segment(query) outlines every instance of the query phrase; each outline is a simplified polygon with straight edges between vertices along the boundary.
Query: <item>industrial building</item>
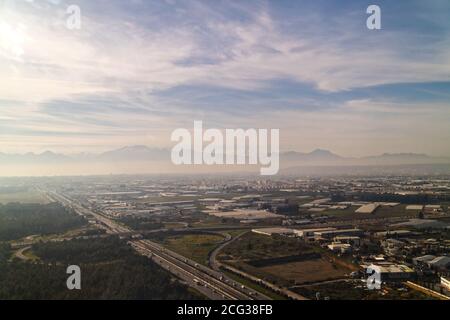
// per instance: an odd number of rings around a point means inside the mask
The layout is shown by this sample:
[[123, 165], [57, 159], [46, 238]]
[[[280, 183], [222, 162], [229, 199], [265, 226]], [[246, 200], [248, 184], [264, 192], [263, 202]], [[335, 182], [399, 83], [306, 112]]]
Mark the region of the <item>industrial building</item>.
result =
[[322, 228], [304, 229], [298, 229], [294, 230], [294, 232], [298, 237], [306, 239], [314, 239], [314, 234], [315, 232], [328, 231], [332, 231], [337, 229], [335, 228], [329, 227], [327, 228]]
[[361, 242], [361, 238], [357, 236], [338, 236], [333, 239], [333, 240], [338, 243], [346, 243], [352, 245], [359, 246]]
[[423, 209], [423, 205], [408, 205], [407, 207], [406, 205], [406, 210], [421, 210]]
[[433, 213], [440, 212], [442, 211], [442, 207], [439, 205], [425, 205], [424, 210], [427, 213]]
[[411, 259], [413, 260], [413, 264], [419, 266], [426, 266], [432, 269], [443, 271], [450, 269], [450, 257], [444, 256], [439, 256], [437, 257], [433, 255], [424, 255], [426, 256], [422, 256]]
[[413, 233], [409, 230], [391, 230], [387, 231], [377, 232], [373, 235], [376, 237], [382, 238], [393, 237], [400, 237], [409, 236]]
[[314, 232], [314, 236], [315, 240], [328, 239], [330, 239], [337, 236], [359, 236], [363, 235], [363, 231], [359, 229], [337, 229], [333, 230], [317, 231]]
[[437, 257], [426, 263], [428, 264], [430, 268], [441, 271], [446, 271], [450, 269], [450, 257], [444, 256], [439, 256], [441, 257]]
[[399, 264], [372, 264], [366, 268], [374, 271], [379, 274], [381, 282], [398, 281], [402, 281], [406, 280], [411, 279], [415, 276], [415, 271], [407, 266]]
[[435, 257], [434, 255], [426, 255], [418, 257], [412, 259], [413, 263], [413, 264], [418, 266], [426, 264], [427, 262], [431, 261], [436, 258]]
[[406, 244], [402, 241], [395, 239], [387, 239], [383, 241], [382, 241], [381, 245], [387, 255], [394, 256], [400, 254], [402, 249], [404, 248]]
[[259, 229], [252, 229], [252, 232], [259, 234], [268, 236], [277, 235], [294, 235], [294, 231], [293, 229], [283, 228], [263, 228]]
[[381, 205], [377, 203], [371, 203], [362, 206], [355, 211], [357, 213], [371, 214], [372, 213], [376, 211], [376, 209]]
[[336, 252], [343, 253], [343, 254], [351, 252], [352, 248], [351, 244], [338, 242], [333, 242], [327, 246], [331, 251]]

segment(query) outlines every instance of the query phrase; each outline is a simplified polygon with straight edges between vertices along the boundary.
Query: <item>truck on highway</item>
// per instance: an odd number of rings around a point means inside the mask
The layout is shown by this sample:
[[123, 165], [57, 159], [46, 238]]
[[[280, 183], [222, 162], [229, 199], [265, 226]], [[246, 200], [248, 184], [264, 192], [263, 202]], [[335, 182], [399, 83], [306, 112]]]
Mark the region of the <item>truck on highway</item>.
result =
[[198, 279], [194, 278], [193, 280], [196, 285], [201, 285], [201, 283]]

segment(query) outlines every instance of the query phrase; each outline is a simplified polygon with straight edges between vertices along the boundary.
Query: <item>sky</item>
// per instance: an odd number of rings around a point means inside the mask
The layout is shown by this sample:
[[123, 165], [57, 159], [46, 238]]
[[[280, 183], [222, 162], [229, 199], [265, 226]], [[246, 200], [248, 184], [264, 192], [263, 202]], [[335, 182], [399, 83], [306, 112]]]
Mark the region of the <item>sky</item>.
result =
[[[450, 157], [450, 2], [446, 0], [372, 1], [296, 1], [278, 0], [269, 1], [119, 0], [0, 0], [0, 152], [16, 153], [52, 151], [69, 154], [81, 152], [99, 152], [129, 145], [144, 145], [161, 148], [171, 148], [170, 133], [177, 128], [192, 128], [194, 120], [202, 120], [206, 128], [279, 128], [281, 150], [310, 151], [317, 148], [327, 149], [344, 156], [364, 156], [384, 153], [411, 152]], [[370, 30], [366, 27], [367, 7], [376, 3], [381, 9], [381, 30]], [[76, 4], [81, 10], [81, 29], [67, 29], [67, 7]]]

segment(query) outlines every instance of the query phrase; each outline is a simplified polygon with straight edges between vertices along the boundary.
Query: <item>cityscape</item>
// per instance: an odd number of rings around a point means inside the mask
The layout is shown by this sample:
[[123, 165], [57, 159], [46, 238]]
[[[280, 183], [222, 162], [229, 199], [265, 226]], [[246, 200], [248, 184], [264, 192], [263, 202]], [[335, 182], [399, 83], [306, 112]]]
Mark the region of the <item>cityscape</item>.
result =
[[[388, 303], [408, 303], [414, 307], [443, 304], [450, 299], [450, 6], [449, 0], [420, 1], [307, 0], [132, 0], [0, 0], [0, 304], [15, 301], [144, 301], [145, 312], [156, 311], [182, 319], [238, 316], [272, 317], [286, 311], [291, 315], [308, 307], [332, 311], [337, 309], [315, 307], [321, 304], [353, 310], [353, 303], [368, 303], [367, 309], [382, 312]], [[114, 307], [135, 310], [113, 302]], [[84, 309], [72, 304], [67, 310]]]
[[[326, 299], [449, 299], [450, 202], [450, 176], [302, 177], [278, 177], [263, 179], [257, 175], [193, 176], [143, 176], [114, 176], [27, 178], [4, 178], [0, 198], [35, 203], [37, 212], [50, 206], [62, 216], [35, 218], [34, 224], [7, 219], [10, 213], [18, 210], [19, 203], [2, 204], [2, 225], [1, 232], [4, 249], [10, 251], [12, 263], [24, 263], [29, 267], [47, 261], [54, 263], [79, 256], [84, 264], [99, 263], [93, 253], [104, 246], [107, 253], [120, 243], [124, 250], [131, 248], [130, 254], [146, 257], [162, 269], [190, 294], [218, 300]], [[380, 288], [370, 288], [368, 269], [377, 270]], [[109, 253], [101, 259], [116, 259], [115, 254]], [[91, 286], [88, 279], [83, 283], [85, 287]], [[34, 234], [38, 230], [46, 230], [41, 234]], [[67, 295], [76, 299], [77, 293]], [[45, 219], [53, 219], [47, 226]], [[26, 224], [25, 230], [18, 227]]]

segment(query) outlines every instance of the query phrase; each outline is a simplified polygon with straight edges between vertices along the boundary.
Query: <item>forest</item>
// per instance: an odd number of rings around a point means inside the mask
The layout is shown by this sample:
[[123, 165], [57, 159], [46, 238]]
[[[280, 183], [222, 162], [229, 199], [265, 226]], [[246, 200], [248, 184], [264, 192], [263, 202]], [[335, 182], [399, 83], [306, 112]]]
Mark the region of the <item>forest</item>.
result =
[[10, 203], [5, 205], [0, 204], [0, 241], [7, 241], [20, 239], [26, 236], [38, 234], [42, 235], [66, 232], [71, 229], [80, 227], [86, 224], [86, 220], [72, 211], [56, 203], [44, 204], [34, 204]]
[[[201, 297], [173, 278], [166, 272], [147, 258], [137, 254], [123, 241], [116, 237], [81, 240], [71, 240], [60, 242], [39, 243], [32, 247], [32, 251], [40, 258], [39, 262], [33, 263], [14, 260], [9, 262], [4, 259], [0, 259], [0, 299], [89, 299], [116, 299], [123, 300], [134, 299], [141, 300], [164, 299], [174, 300], [185, 299], [197, 299]], [[66, 286], [67, 275], [66, 271], [67, 265], [79, 265], [81, 269], [81, 290], [68, 290]], [[0, 246], [0, 257], [7, 254], [9, 248]]]

